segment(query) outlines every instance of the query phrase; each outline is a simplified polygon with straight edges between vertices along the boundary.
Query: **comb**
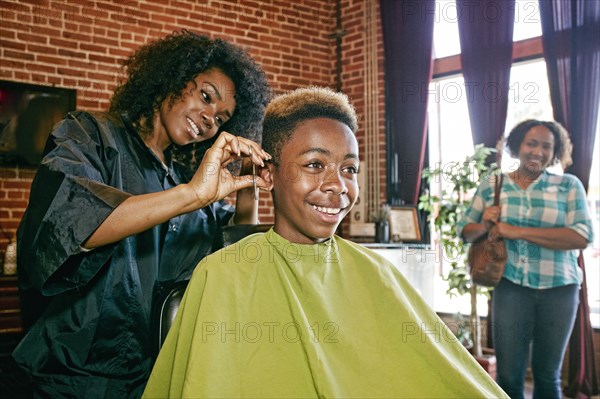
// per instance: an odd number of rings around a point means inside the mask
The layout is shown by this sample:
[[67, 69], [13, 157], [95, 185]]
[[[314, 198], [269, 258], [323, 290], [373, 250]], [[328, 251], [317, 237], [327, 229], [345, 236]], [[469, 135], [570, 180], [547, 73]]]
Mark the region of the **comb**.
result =
[[252, 164], [252, 176], [253, 186], [252, 197], [254, 200], [258, 200], [257, 192], [256, 175], [256, 166], [252, 160], [253, 152], [252, 147], [250, 147], [250, 156]]

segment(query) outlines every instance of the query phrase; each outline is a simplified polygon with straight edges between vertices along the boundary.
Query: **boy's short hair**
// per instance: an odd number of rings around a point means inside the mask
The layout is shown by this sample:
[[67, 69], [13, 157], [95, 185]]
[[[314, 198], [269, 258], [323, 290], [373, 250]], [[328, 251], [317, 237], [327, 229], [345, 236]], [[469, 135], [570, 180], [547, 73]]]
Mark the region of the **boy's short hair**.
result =
[[298, 89], [275, 97], [267, 106], [263, 126], [263, 147], [273, 158], [274, 165], [278, 166], [283, 145], [289, 140], [298, 125], [307, 120], [319, 118], [328, 118], [336, 120], [348, 126], [352, 132], [356, 133], [358, 127], [356, 111], [345, 94], [338, 92], [326, 87], [308, 87]]

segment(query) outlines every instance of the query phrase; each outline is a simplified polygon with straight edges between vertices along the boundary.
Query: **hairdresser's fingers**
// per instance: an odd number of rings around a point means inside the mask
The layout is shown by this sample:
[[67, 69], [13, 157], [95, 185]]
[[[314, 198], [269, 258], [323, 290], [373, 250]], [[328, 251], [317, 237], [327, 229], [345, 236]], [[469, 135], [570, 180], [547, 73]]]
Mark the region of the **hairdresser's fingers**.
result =
[[234, 136], [237, 141], [237, 144], [241, 152], [236, 155], [241, 156], [250, 156], [255, 164], [263, 166], [264, 161], [272, 158], [259, 144], [252, 140], [239, 136]]
[[208, 155], [211, 161], [220, 162], [227, 164], [235, 160], [245, 157], [251, 157], [253, 163], [257, 165], [264, 166], [264, 161], [272, 158], [270, 154], [263, 150], [260, 145], [253, 141], [242, 137], [233, 135], [227, 132], [222, 132], [205, 155], [205, 159]]
[[[252, 175], [245, 175], [241, 176], [232, 176], [233, 186], [234, 186], [232, 191], [236, 191], [241, 189], [253, 187], [254, 183]], [[269, 184], [263, 179], [259, 176], [256, 176], [255, 180], [257, 188], [269, 191]]]

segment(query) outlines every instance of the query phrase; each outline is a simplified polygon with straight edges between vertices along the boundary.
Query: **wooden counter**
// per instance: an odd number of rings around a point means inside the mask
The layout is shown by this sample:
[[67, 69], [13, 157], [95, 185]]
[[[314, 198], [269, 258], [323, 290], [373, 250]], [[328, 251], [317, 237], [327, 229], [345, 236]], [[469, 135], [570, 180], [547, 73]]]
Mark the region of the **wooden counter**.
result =
[[16, 276], [2, 276], [0, 278], [0, 334], [19, 334], [23, 332], [20, 313], [19, 296]]

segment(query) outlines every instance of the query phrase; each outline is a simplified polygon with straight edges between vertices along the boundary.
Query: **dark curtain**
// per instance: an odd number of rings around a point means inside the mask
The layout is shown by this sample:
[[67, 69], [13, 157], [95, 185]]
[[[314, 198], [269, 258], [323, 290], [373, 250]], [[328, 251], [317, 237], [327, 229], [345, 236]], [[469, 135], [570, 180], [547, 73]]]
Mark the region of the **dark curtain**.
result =
[[487, 147], [495, 148], [498, 140], [503, 137], [506, 121], [512, 59], [513, 33], [515, 7], [514, 0], [491, 0], [482, 2], [469, 0], [456, 0], [458, 25], [461, 48], [461, 60], [473, 139], [475, 144], [483, 143]]
[[428, 88], [432, 72], [432, 50], [435, 0], [404, 1], [390, 0], [380, 0], [380, 9], [384, 47], [385, 88], [386, 108], [386, 159], [389, 171], [386, 178], [388, 202], [393, 205], [416, 204], [418, 200], [426, 141], [426, 122], [428, 94]]
[[[580, 179], [587, 190], [589, 183], [600, 97], [600, 2], [587, 0], [555, 0], [551, 1], [540, 1], [540, 9], [543, 33], [542, 38], [555, 120], [563, 124], [570, 133], [573, 144], [573, 164], [567, 171], [575, 175]], [[580, 305], [569, 348], [569, 384], [565, 389], [565, 395], [572, 397], [587, 397], [598, 394], [598, 383], [596, 377], [592, 331], [589, 316], [589, 306], [587, 300], [587, 286], [584, 280], [580, 294]], [[584, 256], [579, 256], [579, 265], [585, 273]]]
[[[512, 59], [513, 37], [515, 5], [514, 0], [493, 0], [482, 2], [475, 2], [471, 0], [456, 0], [458, 25], [461, 48], [461, 61], [464, 78], [472, 135], [474, 144], [482, 143], [487, 147], [495, 148], [498, 140], [503, 137], [506, 123]], [[494, 348], [492, 333], [488, 334], [487, 347]], [[490, 298], [487, 319], [489, 323], [492, 319], [492, 307]], [[500, 158], [490, 157], [488, 164]]]

